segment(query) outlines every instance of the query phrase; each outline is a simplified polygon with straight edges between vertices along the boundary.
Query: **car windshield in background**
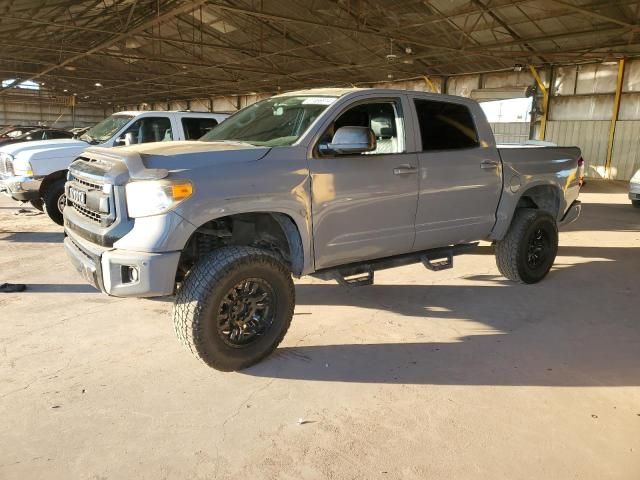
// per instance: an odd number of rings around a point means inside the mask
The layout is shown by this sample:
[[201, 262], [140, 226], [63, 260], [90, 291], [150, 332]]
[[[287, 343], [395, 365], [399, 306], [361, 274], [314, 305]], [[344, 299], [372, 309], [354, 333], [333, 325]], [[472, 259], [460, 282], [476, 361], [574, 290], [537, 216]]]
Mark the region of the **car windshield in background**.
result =
[[90, 143], [99, 143], [107, 140], [110, 138], [127, 123], [134, 117], [130, 115], [112, 115], [94, 126], [81, 136], [79, 138]]
[[258, 146], [287, 146], [293, 144], [308, 128], [313, 122], [338, 97], [322, 96], [290, 96], [272, 98], [259, 102], [244, 109], [234, 115], [200, 138], [203, 141], [235, 141], [248, 143]]

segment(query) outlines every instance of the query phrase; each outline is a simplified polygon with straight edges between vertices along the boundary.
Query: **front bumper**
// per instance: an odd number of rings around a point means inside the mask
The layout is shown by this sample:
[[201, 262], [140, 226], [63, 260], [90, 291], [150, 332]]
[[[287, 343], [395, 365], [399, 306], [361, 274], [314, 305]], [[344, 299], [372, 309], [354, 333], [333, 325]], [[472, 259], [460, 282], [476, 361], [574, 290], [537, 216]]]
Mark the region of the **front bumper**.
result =
[[640, 201], [640, 183], [638, 183], [630, 182], [629, 187], [629, 196], [630, 200], [635, 201]]
[[558, 224], [560, 226], [565, 226], [577, 220], [581, 212], [581, 202], [576, 199], [565, 213], [563, 217]]
[[27, 177], [13, 176], [0, 179], [0, 191], [6, 195], [17, 201], [28, 201], [40, 199], [40, 187], [42, 183], [42, 179], [35, 179], [31, 177]]
[[[174, 294], [175, 278], [181, 252], [152, 253], [100, 248], [88, 243], [67, 230], [67, 236], [64, 241], [64, 246], [68, 256], [75, 268], [85, 280], [99, 290], [110, 295], [120, 297], [152, 297], [170, 295]], [[132, 269], [136, 270], [135, 281], [131, 274]]]

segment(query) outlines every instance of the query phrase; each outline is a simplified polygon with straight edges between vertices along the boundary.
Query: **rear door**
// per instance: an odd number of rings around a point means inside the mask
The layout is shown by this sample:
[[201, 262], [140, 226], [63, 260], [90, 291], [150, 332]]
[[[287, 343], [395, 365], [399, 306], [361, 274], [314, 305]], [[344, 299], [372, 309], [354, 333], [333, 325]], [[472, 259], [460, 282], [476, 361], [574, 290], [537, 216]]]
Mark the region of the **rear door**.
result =
[[416, 219], [416, 238], [414, 250], [420, 250], [481, 239], [487, 236], [495, 223], [495, 215], [502, 188], [502, 171], [500, 158], [493, 142], [480, 139], [476, 125], [487, 120], [474, 114], [464, 102], [442, 101], [413, 96], [411, 103], [418, 127], [419, 191], [419, 198]]
[[336, 115], [318, 142], [329, 141], [337, 129], [344, 126], [366, 126], [372, 129], [377, 139], [376, 151], [353, 155], [320, 155], [316, 147], [310, 161], [315, 262], [316, 269], [409, 252], [414, 240], [414, 224], [417, 201], [418, 180], [417, 157], [407, 145], [408, 137], [413, 148], [412, 130], [408, 130], [405, 113], [409, 107], [406, 95], [386, 98], [376, 98], [351, 104]]

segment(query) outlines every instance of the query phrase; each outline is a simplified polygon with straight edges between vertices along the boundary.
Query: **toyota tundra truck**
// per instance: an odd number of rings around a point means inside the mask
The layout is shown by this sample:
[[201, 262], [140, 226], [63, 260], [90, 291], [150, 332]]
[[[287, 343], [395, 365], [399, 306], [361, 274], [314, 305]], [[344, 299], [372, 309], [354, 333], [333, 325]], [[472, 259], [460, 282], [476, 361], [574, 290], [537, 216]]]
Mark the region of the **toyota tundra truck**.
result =
[[55, 223], [62, 225], [63, 220], [62, 211], [66, 203], [64, 189], [69, 164], [91, 145], [98, 145], [102, 147], [113, 147], [153, 142], [196, 139], [203, 135], [227, 118], [228, 114], [198, 112], [160, 111], [123, 111], [110, 116], [93, 127], [76, 139], [63, 139], [36, 141], [25, 143], [16, 143], [0, 147], [0, 192], [19, 202], [30, 202], [33, 207], [41, 211], [45, 211]]
[[106, 294], [119, 297], [154, 297], [175, 295], [172, 313], [178, 337], [194, 355], [209, 366], [224, 371], [240, 370], [260, 361], [277, 347], [290, 325], [296, 300], [292, 276], [313, 275], [351, 287], [371, 285], [377, 270], [419, 262], [433, 271], [452, 267], [454, 256], [472, 250], [480, 239], [494, 243], [498, 271], [512, 281], [530, 284], [544, 279], [554, 262], [558, 244], [558, 226], [575, 220], [580, 212], [578, 166], [580, 150], [572, 147], [497, 147], [490, 127], [479, 105], [470, 99], [419, 92], [381, 89], [316, 89], [278, 95], [242, 109], [198, 141], [151, 144], [111, 149], [89, 148], [69, 167], [64, 214], [65, 246], [69, 258], [85, 280]]

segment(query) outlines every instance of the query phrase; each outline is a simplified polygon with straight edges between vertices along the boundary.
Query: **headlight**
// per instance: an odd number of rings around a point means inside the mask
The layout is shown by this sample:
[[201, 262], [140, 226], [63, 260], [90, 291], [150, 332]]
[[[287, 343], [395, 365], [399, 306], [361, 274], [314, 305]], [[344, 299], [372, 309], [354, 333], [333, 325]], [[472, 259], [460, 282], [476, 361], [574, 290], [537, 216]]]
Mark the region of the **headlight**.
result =
[[13, 156], [4, 152], [0, 152], [0, 166], [3, 172], [11, 175], [15, 175], [14, 171], [13, 162]]
[[181, 180], [160, 180], [156, 181], [136, 181], [128, 183], [125, 188], [128, 214], [132, 218], [136, 218], [157, 215], [165, 213], [176, 207], [177, 205], [191, 196], [193, 192], [193, 186], [189, 181]]
[[13, 165], [14, 174], [18, 176], [29, 176], [27, 177], [33, 176], [33, 170], [32, 166], [28, 160], [24, 160], [19, 157], [16, 159], [12, 159]]
[[631, 182], [634, 183], [640, 183], [640, 169], [636, 171], [636, 172], [631, 179]]

